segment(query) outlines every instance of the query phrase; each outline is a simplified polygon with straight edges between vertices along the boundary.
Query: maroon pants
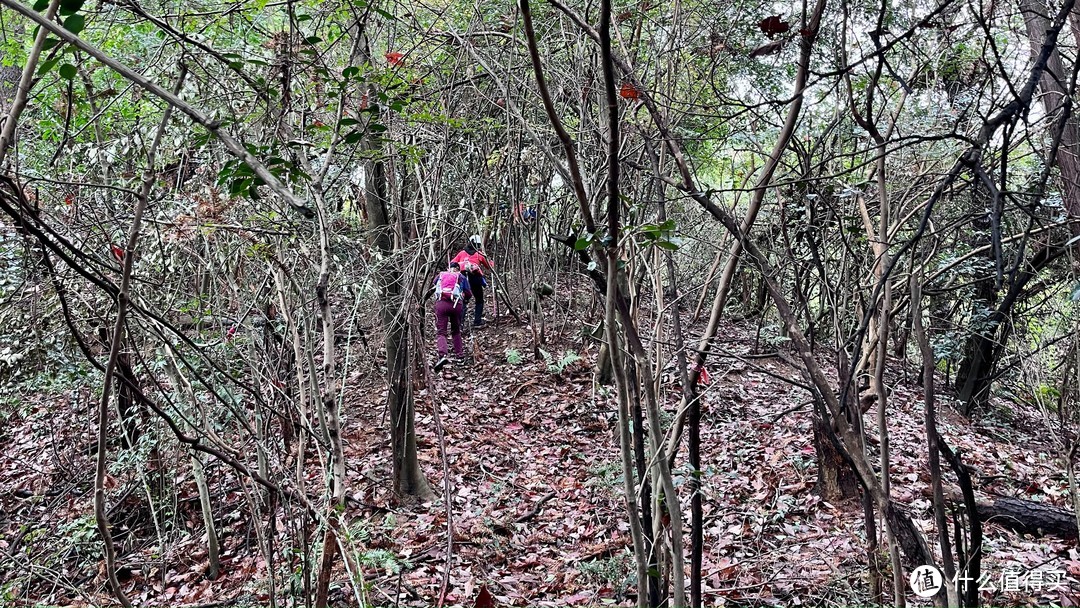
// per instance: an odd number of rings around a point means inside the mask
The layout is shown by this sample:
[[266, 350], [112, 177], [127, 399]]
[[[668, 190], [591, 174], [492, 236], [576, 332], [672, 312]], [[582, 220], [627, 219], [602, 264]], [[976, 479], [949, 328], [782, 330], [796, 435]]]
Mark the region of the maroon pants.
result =
[[449, 322], [455, 355], [463, 356], [463, 348], [461, 332], [461, 316], [464, 308], [460, 302], [455, 305], [451, 300], [443, 299], [435, 303], [437, 348], [440, 357], [446, 356], [448, 350], [447, 339], [447, 326]]

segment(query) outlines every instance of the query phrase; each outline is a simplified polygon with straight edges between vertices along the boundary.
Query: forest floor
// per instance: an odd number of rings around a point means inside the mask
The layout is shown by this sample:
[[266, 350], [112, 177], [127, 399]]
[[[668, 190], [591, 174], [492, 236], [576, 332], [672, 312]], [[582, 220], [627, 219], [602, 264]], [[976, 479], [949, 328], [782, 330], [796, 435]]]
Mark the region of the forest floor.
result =
[[[402, 505], [392, 497], [385, 393], [377, 377], [351, 378], [343, 410], [350, 499], [344, 516], [362, 552], [367, 602], [380, 606], [435, 606], [449, 562], [445, 606], [478, 606], [482, 594], [505, 606], [630, 605], [635, 591], [611, 391], [594, 385], [591, 368], [598, 346], [582, 336], [577, 319], [547, 326], [549, 361], [533, 359], [530, 328], [505, 316], [466, 341], [478, 355], [472, 363], [450, 366], [435, 374], [441, 440], [426, 387], [418, 389], [416, 421], [421, 462], [437, 498], [420, 504]], [[829, 504], [815, 494], [815, 460], [807, 392], [785, 381], [801, 377], [782, 357], [757, 355], [766, 348], [752, 325], [730, 324], [720, 332], [725, 351], [710, 363], [702, 425], [703, 492], [705, 520], [704, 592], [706, 605], [849, 605], [868, 601], [866, 541], [860, 504]], [[71, 447], [88, 445], [92, 436], [91, 389], [33, 395], [0, 431], [0, 605], [108, 603], [93, 523], [90, 454]], [[222, 489], [217, 513], [225, 551], [224, 575], [213, 581], [205, 580], [205, 540], [200, 541], [195, 486], [185, 481], [176, 500], [186, 506], [192, 532], [175, 539], [163, 556], [150, 541], [120, 557], [126, 588], [139, 605], [265, 605], [264, 565], [238, 512], [244, 499], [237, 489]], [[943, 404], [938, 418], [942, 434], [973, 468], [977, 490], [983, 495], [1015, 496], [1065, 507], [1068, 486], [1041, 418], [1028, 406], [1013, 404], [974, 424]], [[1075, 542], [1022, 537], [991, 522], [985, 528], [983, 571], [989, 576], [984, 602], [993, 605], [1080, 604], [1080, 561]], [[893, 495], [908, 508], [924, 534], [932, 531], [921, 395], [915, 371], [898, 364], [889, 373]], [[114, 501], [114, 525], [123, 541], [125, 506], [139, 501], [137, 487]], [[672, 417], [678, 400], [675, 384], [664, 382], [666, 416]], [[354, 604], [354, 590], [346, 584], [333, 591], [337, 605]], [[452, 551], [448, 556], [445, 490], [451, 495]], [[34, 572], [46, 555], [59, 565], [55, 571]], [[678, 484], [688, 477], [684, 456], [675, 470]], [[1025, 581], [1012, 590], [1003, 589], [1018, 571]], [[439, 448], [444, 445], [450, 474], [444, 478]]]

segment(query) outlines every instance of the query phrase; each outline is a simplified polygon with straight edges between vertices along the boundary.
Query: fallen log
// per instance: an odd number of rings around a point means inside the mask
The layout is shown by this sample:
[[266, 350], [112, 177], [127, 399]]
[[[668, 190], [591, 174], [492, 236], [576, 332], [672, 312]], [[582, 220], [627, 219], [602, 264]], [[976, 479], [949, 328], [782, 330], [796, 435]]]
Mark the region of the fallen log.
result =
[[[1067, 540], [1076, 540], [1079, 536], [1075, 514], [1070, 510], [1035, 501], [1006, 497], [996, 496], [989, 499], [977, 499], [976, 504], [979, 518], [985, 523], [993, 523], [1020, 534], [1027, 534], [1037, 537], [1049, 536]], [[959, 489], [946, 485], [943, 492], [946, 500], [963, 506], [963, 497]], [[930, 491], [928, 487], [923, 494], [930, 496]]]
[[1071, 511], [1038, 502], [1005, 497], [996, 497], [990, 502], [978, 501], [977, 506], [980, 517], [984, 522], [995, 523], [1021, 534], [1030, 534], [1034, 536], [1051, 536], [1073, 541], [1079, 537], [1076, 516]]

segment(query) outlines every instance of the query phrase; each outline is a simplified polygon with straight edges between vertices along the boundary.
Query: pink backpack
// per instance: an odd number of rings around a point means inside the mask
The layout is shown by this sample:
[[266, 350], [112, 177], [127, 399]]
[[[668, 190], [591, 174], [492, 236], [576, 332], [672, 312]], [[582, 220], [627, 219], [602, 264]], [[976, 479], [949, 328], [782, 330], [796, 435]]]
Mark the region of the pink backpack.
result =
[[435, 297], [436, 301], [444, 299], [450, 300], [456, 304], [462, 297], [462, 292], [459, 279], [459, 274], [451, 271], [444, 271], [438, 275], [436, 283], [436, 290]]

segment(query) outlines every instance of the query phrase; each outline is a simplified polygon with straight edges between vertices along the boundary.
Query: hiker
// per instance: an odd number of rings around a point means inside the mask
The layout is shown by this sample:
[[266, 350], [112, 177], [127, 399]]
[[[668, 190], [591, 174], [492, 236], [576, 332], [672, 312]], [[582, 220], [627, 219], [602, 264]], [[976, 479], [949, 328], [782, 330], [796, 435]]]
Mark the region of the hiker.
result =
[[491, 262], [480, 249], [482, 238], [478, 235], [472, 235], [463, 250], [456, 255], [453, 261], [459, 263], [466, 276], [475, 300], [475, 309], [473, 323], [473, 327], [481, 327], [486, 326], [483, 319], [484, 307], [484, 288], [487, 284], [484, 275], [484, 269], [494, 270]]
[[461, 268], [459, 262], [451, 262], [447, 271], [440, 272], [434, 281], [437, 346], [439, 358], [434, 367], [439, 369], [448, 362], [447, 327], [449, 322], [455, 356], [460, 359], [464, 357], [461, 329], [461, 325], [464, 312], [464, 304], [472, 295], [470, 285], [465, 275], [460, 272]]

